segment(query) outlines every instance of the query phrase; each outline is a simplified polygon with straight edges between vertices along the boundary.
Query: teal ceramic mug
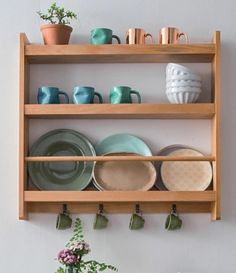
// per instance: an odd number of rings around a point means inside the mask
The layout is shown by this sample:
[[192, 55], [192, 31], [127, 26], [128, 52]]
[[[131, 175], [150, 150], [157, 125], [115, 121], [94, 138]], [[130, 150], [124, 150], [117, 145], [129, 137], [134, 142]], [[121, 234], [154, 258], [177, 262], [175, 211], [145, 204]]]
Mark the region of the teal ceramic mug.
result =
[[176, 213], [172, 212], [167, 216], [167, 218], [165, 224], [165, 229], [170, 230], [176, 230], [181, 228], [182, 226], [182, 221]]
[[70, 228], [72, 224], [72, 220], [69, 215], [68, 213], [62, 212], [64, 213], [60, 213], [57, 218], [56, 227], [56, 228], [60, 230], [64, 230]]
[[67, 104], [69, 103], [69, 99], [68, 95], [64, 92], [59, 90], [59, 88], [55, 87], [43, 86], [38, 88], [38, 93], [37, 100], [39, 104], [59, 104], [61, 103], [60, 99], [60, 95], [63, 95], [65, 98], [65, 103]]
[[145, 221], [143, 217], [142, 218], [141, 214], [135, 213], [133, 213], [130, 220], [129, 227], [130, 230], [135, 230], [142, 229], [144, 227]]
[[112, 88], [110, 92], [109, 100], [111, 104], [129, 103], [133, 103], [131, 95], [134, 94], [137, 96], [137, 102], [140, 103], [141, 103], [141, 97], [139, 93], [139, 92], [136, 91], [131, 89], [130, 87], [126, 86], [116, 86]]
[[96, 229], [103, 229], [107, 227], [109, 219], [108, 221], [108, 218], [102, 213], [98, 212], [95, 217], [93, 228]]
[[73, 95], [73, 103], [76, 104], [93, 104], [94, 102], [94, 97], [97, 96], [98, 98], [99, 103], [103, 103], [103, 100], [101, 94], [97, 92], [94, 91], [96, 90], [92, 87], [86, 86], [77, 86], [74, 88]]
[[102, 44], [112, 44], [112, 40], [113, 38], [117, 40], [118, 44], [122, 43], [121, 42], [119, 37], [115, 35], [114, 35], [112, 30], [107, 28], [96, 28], [91, 31], [90, 42], [90, 43], [95, 45]]

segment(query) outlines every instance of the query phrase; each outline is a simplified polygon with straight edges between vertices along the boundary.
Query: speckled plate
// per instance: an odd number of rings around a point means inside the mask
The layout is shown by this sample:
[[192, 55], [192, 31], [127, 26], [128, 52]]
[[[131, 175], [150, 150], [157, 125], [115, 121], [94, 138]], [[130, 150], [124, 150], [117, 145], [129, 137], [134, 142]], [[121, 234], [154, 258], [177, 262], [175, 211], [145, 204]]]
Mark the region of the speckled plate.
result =
[[[28, 169], [30, 177], [34, 185], [41, 190], [82, 190], [88, 186], [91, 181], [94, 163], [92, 162], [28, 162]], [[31, 156], [95, 156], [95, 151], [89, 140], [83, 135], [74, 130], [64, 129], [57, 129], [49, 132], [41, 136], [33, 145], [29, 154]]]
[[[210, 162], [202, 161], [166, 161], [161, 164], [160, 173], [163, 183], [169, 191], [203, 191], [207, 189], [210, 184], [212, 180], [212, 167]], [[193, 149], [187, 148], [180, 148], [167, 154], [170, 156], [203, 156], [203, 154]]]
[[[166, 191], [168, 190], [164, 184], [162, 180], [162, 178], [160, 174], [160, 169], [163, 162], [161, 161], [155, 161], [155, 165], [157, 173], [157, 178], [155, 184], [155, 185], [158, 189], [162, 191]], [[191, 148], [189, 147], [184, 145], [178, 144], [172, 144], [174, 145], [170, 145], [166, 147], [165, 147], [159, 151], [157, 155], [160, 156], [165, 156], [172, 152], [173, 151], [177, 150], [181, 148]]]
[[[156, 171], [154, 166], [152, 162], [144, 161], [105, 161], [103, 162], [96, 162], [94, 168], [93, 177], [94, 181], [94, 185], [100, 190], [113, 191], [146, 191], [153, 187], [156, 179]], [[112, 153], [105, 156], [119, 156], [138, 155], [132, 153]]]

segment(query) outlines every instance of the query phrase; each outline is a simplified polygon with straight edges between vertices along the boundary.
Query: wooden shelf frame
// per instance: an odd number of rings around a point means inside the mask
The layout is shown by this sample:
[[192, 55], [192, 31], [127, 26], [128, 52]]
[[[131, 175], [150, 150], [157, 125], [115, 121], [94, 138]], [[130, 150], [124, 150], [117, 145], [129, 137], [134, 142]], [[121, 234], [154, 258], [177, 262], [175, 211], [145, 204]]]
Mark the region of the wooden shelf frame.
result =
[[[67, 203], [71, 212], [80, 212], [88, 213], [97, 211], [98, 204], [103, 203], [107, 212], [132, 213], [135, 204], [140, 204], [144, 213], [169, 212], [172, 204], [178, 204], [178, 212], [201, 213], [207, 213], [211, 212], [212, 220], [217, 220], [221, 218], [220, 207], [221, 186], [220, 169], [220, 49], [220, 32], [216, 30], [212, 43], [179, 45], [67, 45], [50, 46], [30, 44], [25, 34], [21, 32], [20, 39], [20, 116], [19, 189], [19, 219], [27, 219], [29, 212], [60, 212], [62, 204]], [[28, 179], [27, 174], [27, 162], [52, 161], [86, 161], [127, 160], [127, 158], [83, 157], [29, 157], [28, 122], [34, 118], [53, 118], [62, 119], [66, 118], [87, 119], [163, 119], [212, 119], [212, 155], [203, 157], [160, 157], [156, 156], [150, 157], [129, 157], [128, 160], [169, 161], [173, 160], [192, 161], [211, 161], [213, 168], [213, 190], [201, 192], [176, 192], [160, 191], [136, 192], [104, 192], [88, 190], [82, 191], [45, 191], [27, 190]], [[89, 63], [166, 63], [168, 62], [205, 63], [212, 63], [212, 103], [205, 103], [181, 105], [164, 104], [116, 105], [105, 104], [101, 105], [40, 105], [28, 104], [30, 64], [38, 64]]]
[[71, 213], [93, 213], [97, 211], [100, 203], [104, 205], [104, 210], [108, 213], [133, 213], [136, 204], [139, 204], [144, 213], [168, 213], [170, 210], [173, 203], [176, 204], [180, 213], [207, 213], [211, 212], [212, 203], [214, 203], [216, 199], [216, 194], [214, 191], [194, 192], [167, 192], [159, 191], [137, 192], [133, 192], [105, 191], [101, 192], [97, 191], [25, 191], [24, 194], [25, 201], [27, 202], [29, 212], [44, 212], [57, 213], [61, 211], [63, 203], [67, 205]]
[[180, 105], [176, 104], [154, 104], [145, 103], [141, 104], [120, 104], [116, 105], [108, 104], [79, 105], [72, 104], [52, 105], [47, 105], [29, 104], [24, 106], [25, 115], [30, 118], [63, 118], [61, 119], [69, 118], [73, 118], [80, 119], [78, 118], [89, 119], [151, 119], [157, 119], [155, 118], [164, 119], [209, 119], [213, 117], [215, 113], [215, 108], [213, 103], [201, 103]]
[[156, 63], [177, 62], [211, 63], [213, 59], [216, 51], [215, 43], [210, 44], [195, 44], [157, 45], [101, 45], [46, 45], [38, 45], [30, 44], [25, 46], [25, 55], [30, 64], [38, 64], [42, 63], [46, 64], [57, 63]]

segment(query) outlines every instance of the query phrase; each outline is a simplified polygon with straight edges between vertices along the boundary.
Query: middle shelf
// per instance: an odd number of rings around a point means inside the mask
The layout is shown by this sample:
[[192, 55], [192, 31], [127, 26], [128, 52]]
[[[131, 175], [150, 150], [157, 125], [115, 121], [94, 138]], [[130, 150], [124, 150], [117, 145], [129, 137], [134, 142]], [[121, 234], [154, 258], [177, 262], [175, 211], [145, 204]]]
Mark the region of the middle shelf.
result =
[[142, 119], [157, 119], [155, 118], [164, 119], [209, 119], [213, 117], [215, 113], [215, 105], [212, 103], [181, 104], [155, 104], [144, 103], [140, 104], [85, 104], [81, 105], [71, 104], [49, 105], [27, 104], [24, 107], [25, 116], [32, 118], [71, 118], [94, 119]]
[[100, 203], [109, 202], [138, 202], [136, 203], [145, 202], [205, 202], [214, 202], [216, 199], [216, 195], [215, 191], [184, 191], [182, 192], [162, 191], [101, 191], [24, 191], [24, 200], [27, 202], [75, 202], [80, 203], [87, 202], [102, 202]]

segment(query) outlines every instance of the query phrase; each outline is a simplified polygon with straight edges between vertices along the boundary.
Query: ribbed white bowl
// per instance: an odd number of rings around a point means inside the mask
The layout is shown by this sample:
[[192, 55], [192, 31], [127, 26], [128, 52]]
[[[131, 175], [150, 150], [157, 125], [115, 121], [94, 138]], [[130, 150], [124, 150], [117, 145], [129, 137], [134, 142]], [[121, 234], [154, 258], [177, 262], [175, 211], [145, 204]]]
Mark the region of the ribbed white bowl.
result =
[[184, 86], [178, 86], [180, 87], [168, 87], [166, 88], [166, 92], [170, 93], [173, 92], [173, 93], [176, 92], [201, 92], [201, 87]]
[[180, 75], [176, 76], [175, 74], [175, 76], [167, 74], [166, 77], [166, 81], [178, 81], [183, 80], [187, 81], [189, 80], [193, 81], [197, 81], [201, 82], [201, 77], [195, 74], [184, 75]]
[[182, 65], [177, 64], [173, 63], [169, 63], [166, 68], [166, 74], [173, 75], [173, 76], [176, 75], [186, 75], [194, 73], [188, 68]]
[[167, 88], [172, 87], [196, 87], [201, 88], [201, 82], [195, 81], [190, 81], [192, 80], [188, 81], [183, 80], [181, 81], [174, 81], [176, 80], [172, 81], [171, 80], [166, 82], [166, 86]]
[[180, 92], [176, 91], [177, 92], [166, 92], [167, 97], [170, 103], [175, 104], [183, 104], [192, 103], [196, 102], [201, 92], [181, 91]]

